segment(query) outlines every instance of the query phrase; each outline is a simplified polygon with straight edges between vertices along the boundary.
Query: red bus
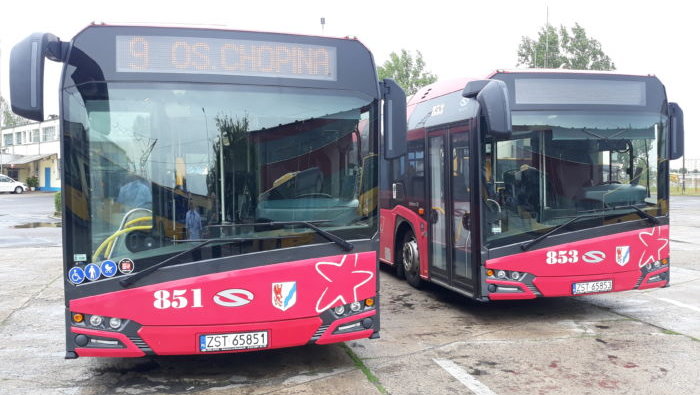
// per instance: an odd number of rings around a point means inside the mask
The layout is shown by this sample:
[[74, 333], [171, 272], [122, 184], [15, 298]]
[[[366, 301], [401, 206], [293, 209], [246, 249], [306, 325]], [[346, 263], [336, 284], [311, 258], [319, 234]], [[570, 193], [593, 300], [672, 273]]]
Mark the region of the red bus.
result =
[[669, 282], [669, 161], [683, 155], [683, 116], [678, 104], [667, 102], [664, 85], [655, 77], [591, 72], [554, 71], [497, 71], [486, 80], [440, 82], [421, 89], [408, 103], [407, 156], [391, 161], [387, 183], [381, 194], [381, 223], [380, 260], [395, 267], [398, 274], [414, 286], [432, 282], [481, 301], [567, 296], [668, 286]]
[[377, 268], [379, 159], [401, 156], [405, 141], [406, 102], [404, 93], [392, 80], [377, 81], [372, 54], [357, 40], [270, 33], [184, 28], [90, 25], [67, 43], [50, 34], [34, 34], [15, 46], [11, 56], [11, 99], [14, 112], [30, 119], [43, 120], [43, 58], [64, 63], [60, 89], [63, 195], [63, 252], [67, 359], [81, 356], [132, 357], [151, 355], [206, 354], [332, 343], [363, 338], [377, 338], [380, 330]]

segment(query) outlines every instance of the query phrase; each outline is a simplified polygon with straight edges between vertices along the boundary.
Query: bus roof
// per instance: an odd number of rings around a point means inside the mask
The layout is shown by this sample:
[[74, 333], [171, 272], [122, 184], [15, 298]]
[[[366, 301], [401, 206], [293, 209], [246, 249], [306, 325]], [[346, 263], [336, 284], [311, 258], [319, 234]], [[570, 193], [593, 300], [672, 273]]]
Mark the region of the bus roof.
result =
[[491, 78], [497, 74], [570, 74], [585, 75], [585, 74], [596, 75], [630, 76], [639, 77], [655, 77], [654, 73], [645, 75], [641, 74], [628, 73], [615, 71], [587, 70], [555, 69], [537, 68], [539, 69], [497, 69], [490, 73], [486, 78]]
[[[355, 38], [338, 38], [266, 32], [256, 32], [215, 28], [176, 26], [158, 26], [90, 24], [72, 38], [66, 54], [68, 63], [77, 63], [80, 73], [64, 73], [63, 86], [67, 87], [80, 84], [85, 81], [160, 82], [222, 83], [231, 84], [280, 86], [344, 90], [360, 92], [376, 99], [380, 95], [373, 56], [367, 47]], [[129, 50], [129, 41], [135, 39], [145, 43], [139, 50]], [[179, 44], [178, 57], [171, 56], [167, 48], [175, 44]], [[269, 55], [276, 49], [288, 57], [280, 57]], [[226, 40], [232, 40], [247, 47], [240, 49]], [[261, 45], [266, 51], [251, 52], [252, 48]], [[246, 56], [240, 57], [236, 54], [242, 50]], [[189, 38], [200, 41], [190, 43]], [[280, 48], [268, 48], [273, 44]]]
[[[427, 85], [418, 90], [408, 101], [408, 106], [413, 105], [463, 89], [469, 81], [478, 80], [483, 78], [464, 78], [458, 78], [438, 81], [432, 84]], [[552, 69], [497, 69], [485, 76], [488, 80], [499, 74], [557, 74], [580, 75], [602, 75], [632, 77], [645, 78], [658, 78], [652, 74], [645, 75], [610, 71], [587, 70]]]
[[366, 47], [356, 36], [350, 36], [340, 37], [293, 33], [289, 32], [253, 30], [238, 29], [224, 25], [216, 25], [198, 24], [184, 23], [180, 24], [176, 23], [155, 23], [123, 22], [107, 23], [109, 22], [92, 22], [79, 31], [75, 36], [87, 29], [95, 26], [102, 27], [123, 27], [146, 28], [158, 28], [181, 29], [208, 30], [236, 32], [247, 33], [264, 33], [273, 34], [294, 36], [316, 38], [334, 40], [340, 40], [355, 41], [360, 43]]
[[408, 105], [412, 105], [436, 98], [456, 91], [464, 88], [467, 82], [468, 82], [479, 78], [459, 78], [455, 79], [439, 81], [423, 87], [416, 92], [409, 100]]

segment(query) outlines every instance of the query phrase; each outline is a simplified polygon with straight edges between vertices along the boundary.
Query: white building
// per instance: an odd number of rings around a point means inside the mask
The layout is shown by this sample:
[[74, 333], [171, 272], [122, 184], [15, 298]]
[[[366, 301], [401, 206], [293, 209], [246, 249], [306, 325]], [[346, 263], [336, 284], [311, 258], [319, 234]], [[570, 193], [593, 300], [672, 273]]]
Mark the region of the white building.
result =
[[43, 122], [37, 122], [10, 128], [1, 129], [0, 144], [0, 173], [4, 174], [19, 181], [26, 183], [28, 177], [38, 177], [38, 190], [57, 191], [61, 188], [60, 168], [59, 119], [53, 119]]

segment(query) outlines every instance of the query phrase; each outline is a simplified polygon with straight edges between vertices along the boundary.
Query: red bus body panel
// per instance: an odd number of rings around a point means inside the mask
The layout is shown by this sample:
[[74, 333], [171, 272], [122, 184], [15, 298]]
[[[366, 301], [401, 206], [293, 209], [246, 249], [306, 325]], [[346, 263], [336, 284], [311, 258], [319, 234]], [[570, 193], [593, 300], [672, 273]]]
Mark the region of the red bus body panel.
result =
[[[485, 264], [486, 269], [516, 271], [535, 275], [532, 283], [543, 297], [572, 296], [572, 288], [574, 283], [608, 280], [613, 280], [613, 288], [611, 292], [666, 286], [668, 280], [649, 282], [650, 278], [669, 271], [669, 265], [665, 264], [657, 268], [652, 267], [651, 271], [645, 276], [641, 269], [669, 257], [669, 225], [664, 225], [646, 229], [598, 237], [525, 252], [518, 254], [487, 260]], [[493, 300], [534, 298], [535, 294], [520, 282], [489, 277], [485, 280], [487, 284], [520, 288], [523, 292], [509, 293], [491, 293], [487, 296]], [[562, 252], [560, 260], [552, 259]]]
[[380, 241], [381, 261], [393, 265], [397, 262], [394, 255], [396, 243], [396, 227], [400, 217], [406, 220], [411, 226], [415, 235], [418, 246], [420, 265], [420, 269], [419, 274], [424, 278], [428, 278], [428, 252], [427, 221], [413, 211], [403, 206], [398, 205], [391, 209], [380, 209], [380, 230], [381, 234]]
[[[143, 341], [158, 355], [199, 353], [198, 340], [200, 334], [230, 333], [268, 330], [269, 348], [280, 348], [307, 344], [322, 324], [320, 313], [336, 306], [375, 297], [377, 293], [376, 264], [376, 252], [371, 252], [316, 258], [204, 275], [71, 300], [69, 307], [71, 312], [132, 320], [143, 326], [137, 331]], [[109, 331], [101, 331], [73, 326], [71, 332], [117, 339], [126, 345], [126, 349], [99, 350], [84, 348], [75, 349], [79, 356], [137, 356], [139, 349], [121, 333]], [[295, 301], [288, 304], [283, 310], [275, 305], [276, 294], [274, 283], [296, 282]], [[172, 296], [176, 290], [185, 290], [183, 297], [189, 300], [187, 306], [178, 308], [159, 308], [156, 292], [167, 291]], [[332, 335], [332, 330], [326, 330], [321, 338], [326, 343], [369, 337], [373, 330]], [[254, 297], [242, 305], [231, 306], [233, 300], [219, 293], [226, 290], [246, 290]], [[331, 326], [376, 315], [376, 309], [338, 319]], [[192, 289], [201, 289], [201, 307], [193, 306]], [[215, 301], [224, 302], [228, 307]]]

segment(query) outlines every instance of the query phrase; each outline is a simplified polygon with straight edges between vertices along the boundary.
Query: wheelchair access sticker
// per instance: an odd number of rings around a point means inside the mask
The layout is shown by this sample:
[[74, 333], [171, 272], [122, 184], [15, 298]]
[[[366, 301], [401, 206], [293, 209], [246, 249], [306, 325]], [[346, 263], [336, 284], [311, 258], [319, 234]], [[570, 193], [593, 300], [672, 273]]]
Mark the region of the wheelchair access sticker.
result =
[[82, 268], [78, 267], [74, 267], [69, 270], [68, 274], [68, 278], [70, 282], [77, 285], [77, 284], [81, 284], [85, 279], [85, 273]]

